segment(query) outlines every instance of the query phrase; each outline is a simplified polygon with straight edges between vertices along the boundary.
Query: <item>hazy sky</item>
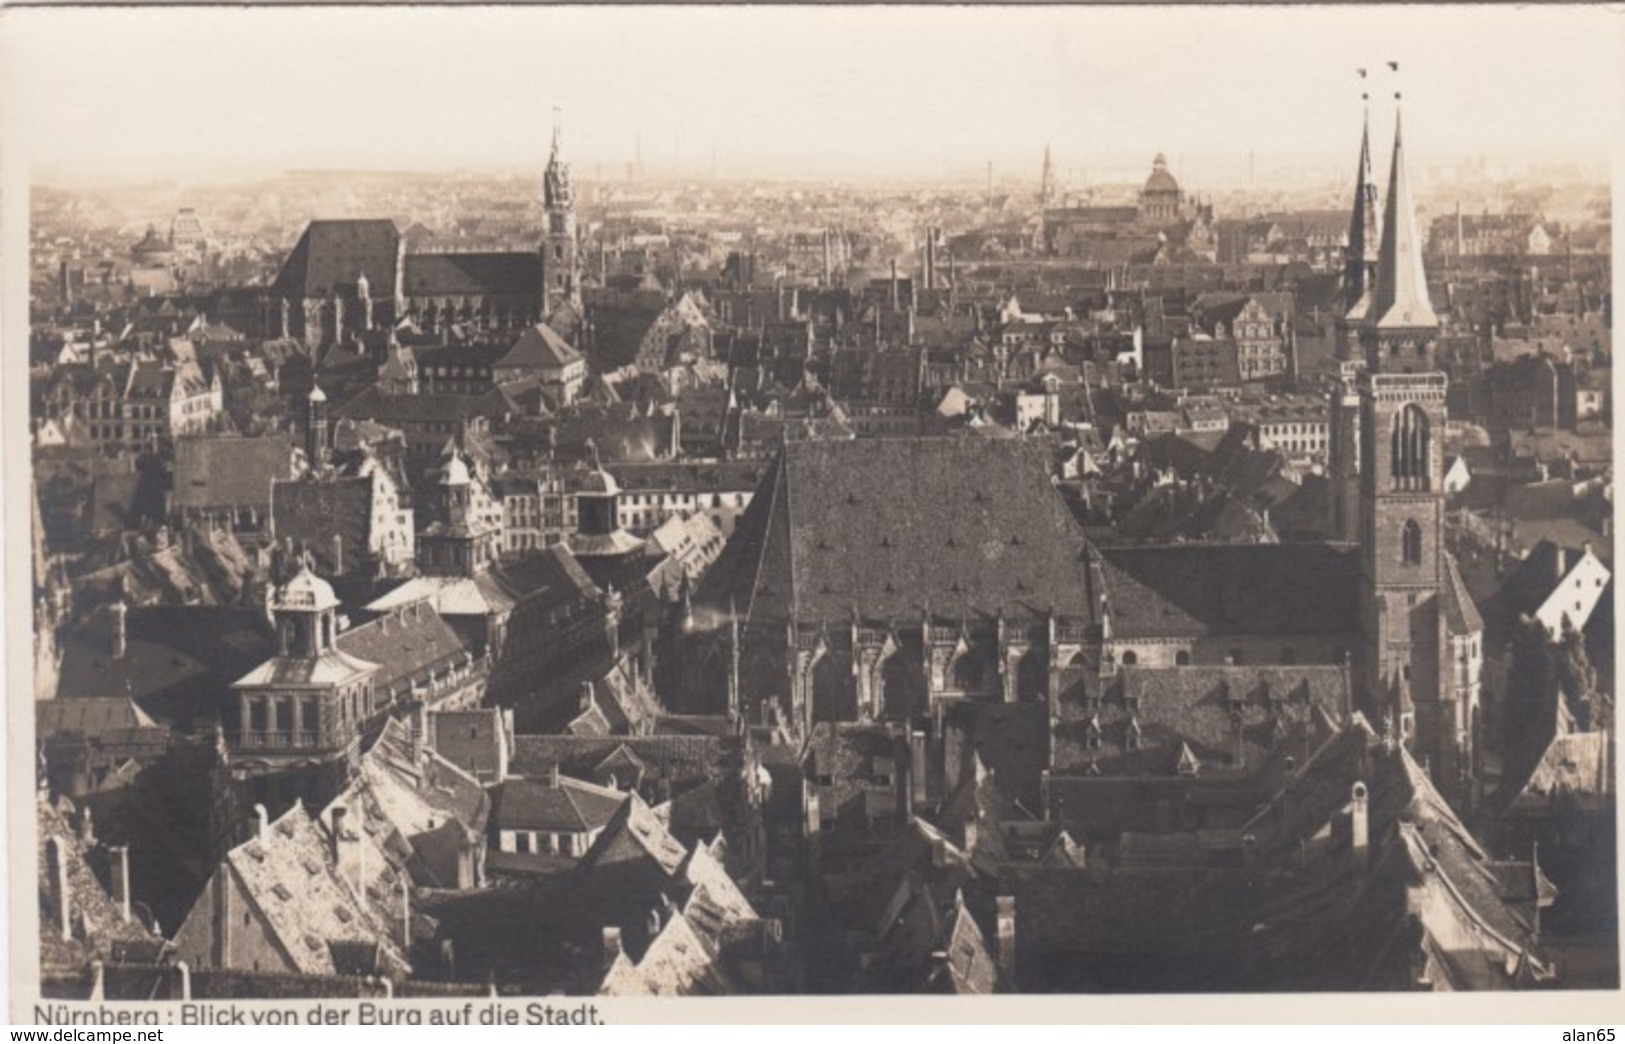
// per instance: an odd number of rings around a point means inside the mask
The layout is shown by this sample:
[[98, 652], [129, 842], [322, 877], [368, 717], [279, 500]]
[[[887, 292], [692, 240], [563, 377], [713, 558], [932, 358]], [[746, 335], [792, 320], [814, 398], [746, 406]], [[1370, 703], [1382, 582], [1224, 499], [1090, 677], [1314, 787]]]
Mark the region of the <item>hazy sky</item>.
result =
[[73, 174], [208, 176], [242, 170], [307, 166], [534, 167], [544, 155], [553, 105], [565, 111], [567, 147], [580, 172], [621, 169], [640, 134], [648, 168], [706, 170], [715, 148], [721, 168], [914, 173], [977, 170], [984, 161], [1035, 169], [1046, 140], [1065, 170], [1102, 169], [1128, 155], [1140, 171], [1157, 149], [1188, 163], [1257, 151], [1259, 162], [1352, 151], [1359, 121], [1358, 65], [1369, 67], [1379, 149], [1388, 140], [1394, 82], [1384, 63], [1400, 61], [1408, 140], [1419, 158], [1460, 154], [1611, 153], [1625, 103], [1625, 8], [1584, 8], [586, 8], [8, 10], [0, 13], [0, 88], [21, 91], [25, 146], [35, 168]]

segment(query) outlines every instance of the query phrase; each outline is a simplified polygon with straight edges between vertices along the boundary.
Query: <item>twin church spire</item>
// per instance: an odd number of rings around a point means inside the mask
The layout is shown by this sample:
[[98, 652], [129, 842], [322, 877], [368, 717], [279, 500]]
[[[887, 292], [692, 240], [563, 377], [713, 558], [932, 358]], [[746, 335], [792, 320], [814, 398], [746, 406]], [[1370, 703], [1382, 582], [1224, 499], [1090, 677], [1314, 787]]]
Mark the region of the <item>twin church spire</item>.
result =
[[1386, 197], [1379, 226], [1377, 188], [1372, 175], [1369, 112], [1363, 130], [1345, 264], [1345, 317], [1348, 321], [1386, 329], [1437, 328], [1439, 321], [1429, 298], [1413, 198], [1410, 191], [1404, 156], [1401, 113], [1396, 110], [1395, 135]]

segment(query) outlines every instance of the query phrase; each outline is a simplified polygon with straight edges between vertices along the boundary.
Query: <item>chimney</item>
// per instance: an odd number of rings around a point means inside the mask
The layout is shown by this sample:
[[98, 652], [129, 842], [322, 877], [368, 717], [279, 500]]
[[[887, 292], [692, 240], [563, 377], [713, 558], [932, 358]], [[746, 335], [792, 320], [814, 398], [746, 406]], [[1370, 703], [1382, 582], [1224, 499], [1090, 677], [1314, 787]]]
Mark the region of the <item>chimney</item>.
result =
[[603, 967], [606, 971], [620, 956], [622, 951], [621, 928], [612, 926], [607, 926], [602, 929]]
[[330, 816], [331, 835], [330, 840], [330, 853], [334, 866], [338, 867], [340, 863], [340, 848], [347, 818], [347, 809], [343, 806], [335, 806], [331, 809]]
[[900, 289], [896, 262], [894, 258], [890, 264], [890, 288], [891, 308], [893, 312], [900, 311]]
[[180, 987], [180, 1000], [185, 1001], [191, 1000], [191, 984], [190, 969], [188, 963], [182, 959], [175, 962], [175, 968], [179, 975]]
[[257, 830], [256, 835], [257, 839], [263, 842], [268, 840], [269, 826], [268, 810], [263, 803], [256, 803], [254, 809], [257, 819]]
[[401, 887], [401, 935], [403, 952], [409, 953], [412, 943], [411, 920], [410, 877], [404, 873], [400, 875]]
[[920, 806], [928, 802], [928, 759], [925, 731], [916, 729], [910, 732], [910, 799], [914, 806]]
[[1561, 582], [1568, 572], [1568, 554], [1567, 549], [1561, 546], [1554, 546], [1554, 567], [1555, 571], [1553, 579], [1555, 583]]
[[1005, 992], [1016, 992], [1015, 974], [1016, 970], [1016, 921], [1015, 898], [1011, 896], [1001, 896], [996, 899], [996, 934], [997, 962], [1000, 984]]
[[111, 655], [116, 659], [121, 659], [126, 655], [127, 647], [127, 605], [122, 599], [109, 606], [112, 630], [111, 643]]
[[559, 764], [556, 762], [551, 765], [548, 778], [549, 786], [557, 790], [561, 785], [561, 773]]
[[965, 819], [963, 830], [963, 847], [967, 855], [972, 854], [976, 848], [978, 839], [978, 825], [977, 816], [974, 810]]
[[113, 897], [119, 906], [121, 920], [126, 923], [131, 922], [132, 916], [129, 871], [129, 856], [127, 844], [110, 847], [110, 853], [112, 857]]
[[343, 540], [342, 534], [335, 532], [332, 538], [333, 569], [335, 576], [342, 576], [344, 571]]
[[72, 908], [71, 887], [67, 864], [67, 848], [65, 840], [59, 836], [53, 836], [48, 842], [51, 865], [51, 885], [56, 900], [57, 928], [63, 940], [72, 940]]
[[649, 942], [653, 940], [659, 935], [662, 924], [661, 912], [658, 905], [650, 910], [647, 919], [647, 934]]
[[1357, 868], [1363, 871], [1366, 867], [1369, 857], [1369, 825], [1368, 792], [1366, 785], [1362, 782], [1357, 782], [1353, 785], [1351, 797], [1351, 847]]

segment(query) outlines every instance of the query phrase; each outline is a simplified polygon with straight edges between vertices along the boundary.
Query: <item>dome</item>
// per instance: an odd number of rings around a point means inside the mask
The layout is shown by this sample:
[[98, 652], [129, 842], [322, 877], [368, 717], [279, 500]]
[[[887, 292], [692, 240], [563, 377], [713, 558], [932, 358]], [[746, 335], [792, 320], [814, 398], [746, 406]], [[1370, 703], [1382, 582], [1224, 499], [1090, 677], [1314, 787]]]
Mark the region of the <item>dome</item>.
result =
[[459, 455], [453, 454], [446, 466], [440, 484], [447, 486], [459, 486], [468, 485], [472, 479], [467, 465]]
[[580, 492], [605, 495], [616, 495], [620, 494], [620, 488], [614, 477], [601, 467], [596, 467], [586, 475], [581, 487]]
[[319, 386], [314, 386], [308, 396], [308, 401], [314, 403], [319, 403], [327, 401], [327, 397]]
[[331, 586], [311, 571], [308, 566], [302, 566], [299, 573], [286, 583], [277, 593], [273, 608], [278, 609], [314, 612], [335, 608], [340, 604]]
[[145, 237], [132, 248], [132, 255], [135, 260], [142, 261], [149, 261], [166, 260], [173, 257], [173, 251], [169, 242], [158, 234], [155, 227], [149, 225]]
[[1165, 157], [1160, 153], [1155, 158], [1152, 172], [1145, 183], [1144, 192], [1150, 194], [1177, 194], [1180, 190], [1177, 180], [1167, 171], [1167, 165]]

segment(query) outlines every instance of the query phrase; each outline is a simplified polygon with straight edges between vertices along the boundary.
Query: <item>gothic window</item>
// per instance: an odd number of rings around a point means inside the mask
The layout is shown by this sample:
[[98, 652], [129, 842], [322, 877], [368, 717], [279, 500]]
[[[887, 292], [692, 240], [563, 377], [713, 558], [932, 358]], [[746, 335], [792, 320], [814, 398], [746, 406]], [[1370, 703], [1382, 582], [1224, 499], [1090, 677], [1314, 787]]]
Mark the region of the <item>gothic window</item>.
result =
[[1402, 527], [1401, 533], [1402, 559], [1405, 565], [1420, 565], [1422, 561], [1422, 531], [1416, 520], [1407, 520]]
[[1391, 479], [1393, 488], [1401, 490], [1427, 490], [1429, 486], [1429, 439], [1428, 420], [1422, 409], [1414, 404], [1407, 404], [1395, 415], [1391, 435]]

